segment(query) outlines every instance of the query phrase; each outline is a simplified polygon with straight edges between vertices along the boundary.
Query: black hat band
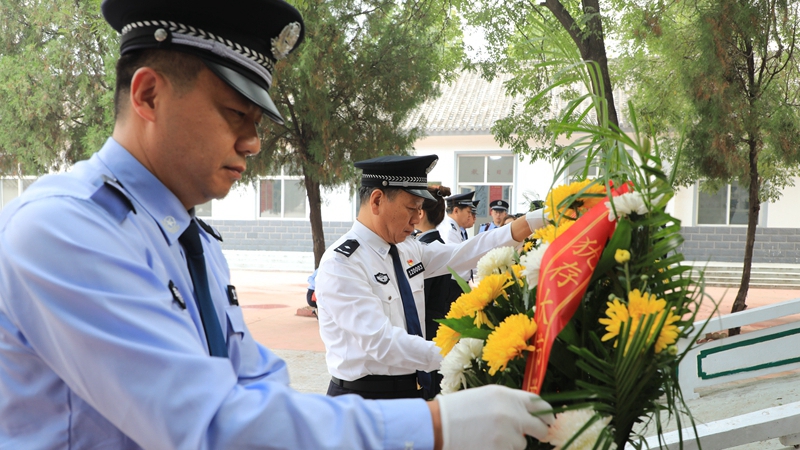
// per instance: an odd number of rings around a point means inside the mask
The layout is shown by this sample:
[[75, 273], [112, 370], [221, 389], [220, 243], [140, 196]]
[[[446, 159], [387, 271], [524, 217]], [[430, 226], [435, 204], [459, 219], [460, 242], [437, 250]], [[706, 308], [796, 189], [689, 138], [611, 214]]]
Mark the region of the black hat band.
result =
[[[123, 49], [128, 34], [133, 31], [151, 27], [162, 27], [173, 33], [172, 42], [178, 45], [182, 45], [201, 49], [215, 54], [226, 59], [234, 61], [260, 76], [271, 86], [272, 78], [271, 73], [274, 69], [274, 63], [262, 54], [247, 47], [196, 27], [189, 26], [171, 21], [157, 20], [159, 21], [139, 21], [131, 23], [122, 28]], [[156, 28], [153, 39], [158, 41], [165, 40], [167, 36], [160, 37]]]
[[421, 188], [427, 188], [427, 177], [396, 176], [392, 176], [371, 174], [362, 174], [362, 186], [373, 187], [379, 186], [388, 187]]

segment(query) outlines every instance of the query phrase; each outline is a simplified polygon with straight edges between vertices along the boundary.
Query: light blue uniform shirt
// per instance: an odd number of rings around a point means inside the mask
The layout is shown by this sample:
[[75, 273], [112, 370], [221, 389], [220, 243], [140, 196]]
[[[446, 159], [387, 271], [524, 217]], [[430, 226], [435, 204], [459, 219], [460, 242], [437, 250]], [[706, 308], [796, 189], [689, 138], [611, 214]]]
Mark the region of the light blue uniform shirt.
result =
[[478, 234], [497, 228], [498, 228], [496, 224], [493, 222], [488, 222], [488, 227], [486, 223], [480, 225], [478, 230]]
[[[216, 238], [201, 231], [212, 296], [231, 358], [209, 357], [203, 328], [193, 296], [192, 283], [178, 238], [192, 219], [176, 197], [120, 145], [110, 138], [101, 151], [68, 173], [44, 177], [0, 213], [0, 449], [197, 449], [284, 448], [289, 449], [432, 448], [433, 440], [430, 413], [423, 400], [366, 401], [357, 396], [330, 397], [298, 393], [288, 387], [288, 374], [285, 362], [253, 340], [243, 321], [241, 308], [228, 302], [229, 270]], [[104, 175], [124, 186], [125, 195], [94, 195], [110, 188], [104, 185]], [[171, 280], [185, 302], [185, 310], [168, 287]], [[125, 206], [125, 196], [132, 202], [135, 213]]]

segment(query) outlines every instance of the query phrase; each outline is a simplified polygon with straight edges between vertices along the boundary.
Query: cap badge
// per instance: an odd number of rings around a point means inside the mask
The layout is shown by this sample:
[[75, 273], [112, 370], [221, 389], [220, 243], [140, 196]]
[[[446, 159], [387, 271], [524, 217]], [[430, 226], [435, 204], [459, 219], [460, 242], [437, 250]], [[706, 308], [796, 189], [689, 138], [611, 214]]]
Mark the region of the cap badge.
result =
[[297, 22], [292, 22], [284, 27], [278, 37], [271, 39], [271, 51], [276, 60], [281, 60], [285, 58], [294, 47], [300, 35], [301, 25]]
[[167, 31], [163, 28], [159, 28], [155, 31], [154, 36], [155, 40], [159, 42], [162, 42], [167, 39], [168, 35]]
[[430, 173], [436, 165], [438, 161], [438, 158], [433, 160], [426, 170], [426, 174]]

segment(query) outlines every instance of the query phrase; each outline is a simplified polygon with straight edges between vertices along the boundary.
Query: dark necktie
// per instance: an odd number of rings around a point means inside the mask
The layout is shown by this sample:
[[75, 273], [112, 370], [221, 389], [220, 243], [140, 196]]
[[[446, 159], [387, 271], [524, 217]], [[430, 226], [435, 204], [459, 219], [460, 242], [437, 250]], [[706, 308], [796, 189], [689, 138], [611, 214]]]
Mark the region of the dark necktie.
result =
[[[392, 258], [396, 277], [402, 300], [406, 324], [408, 333], [422, 337], [421, 325], [419, 319], [412, 291], [409, 284], [399, 256], [397, 248], [394, 244], [390, 244], [389, 252]], [[418, 379], [421, 386], [430, 392], [431, 380], [430, 374], [421, 371], [417, 371]]]
[[195, 220], [191, 220], [189, 226], [179, 238], [179, 242], [183, 246], [195, 293], [195, 298], [203, 324], [211, 356], [228, 357], [227, 347], [211, 297], [209, 289], [209, 285], [202, 245], [199, 234], [199, 228]]
[[461, 231], [462, 241], [466, 241], [468, 238], [468, 236], [465, 230], [463, 230]]

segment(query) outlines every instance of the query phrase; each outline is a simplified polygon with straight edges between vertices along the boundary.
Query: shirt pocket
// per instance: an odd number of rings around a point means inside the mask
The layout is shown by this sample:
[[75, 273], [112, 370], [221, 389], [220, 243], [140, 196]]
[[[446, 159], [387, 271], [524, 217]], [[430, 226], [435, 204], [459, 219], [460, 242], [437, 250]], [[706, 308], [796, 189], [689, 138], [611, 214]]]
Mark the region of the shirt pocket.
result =
[[400, 325], [401, 327], [404, 322], [402, 299], [399, 292], [389, 287], [380, 289], [380, 294], [381, 303], [384, 313], [389, 319], [392, 324], [396, 326]]
[[228, 329], [227, 334], [228, 340], [235, 339], [241, 341], [244, 335], [246, 328], [241, 307], [234, 305], [228, 305], [226, 308], [226, 313], [228, 325]]

